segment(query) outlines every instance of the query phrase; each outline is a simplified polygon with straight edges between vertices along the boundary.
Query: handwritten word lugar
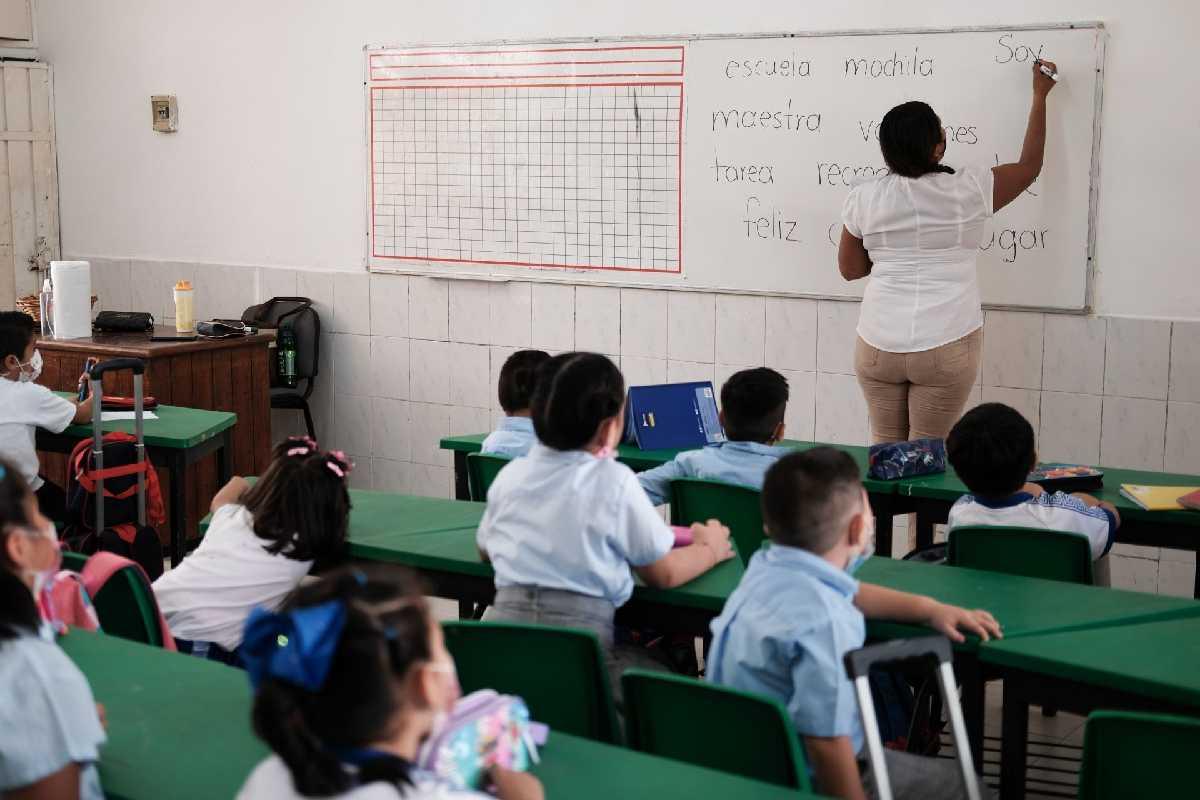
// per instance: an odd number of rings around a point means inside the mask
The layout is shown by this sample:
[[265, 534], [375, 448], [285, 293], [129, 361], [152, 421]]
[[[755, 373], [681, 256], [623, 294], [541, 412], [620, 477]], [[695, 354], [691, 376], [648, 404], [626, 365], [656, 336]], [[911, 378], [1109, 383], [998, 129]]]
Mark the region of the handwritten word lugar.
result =
[[996, 232], [992, 232], [988, 238], [980, 243], [979, 250], [988, 251], [995, 245], [999, 251], [1007, 251], [1007, 255], [1002, 255], [1002, 260], [1006, 263], [1012, 263], [1016, 261], [1018, 254], [1018, 250], [1027, 251], [1038, 249], [1045, 250], [1047, 229], [1036, 230], [1028, 229], [1019, 231], [1012, 229], [1002, 229], [997, 237]]
[[900, 56], [899, 52], [894, 52], [891, 57], [882, 59], [850, 58], [845, 59], [844, 68], [846, 77], [868, 77], [872, 78], [912, 76], [917, 77], [931, 77], [934, 73], [934, 59], [930, 57], [920, 57], [919, 47], [915, 47], [912, 56]]

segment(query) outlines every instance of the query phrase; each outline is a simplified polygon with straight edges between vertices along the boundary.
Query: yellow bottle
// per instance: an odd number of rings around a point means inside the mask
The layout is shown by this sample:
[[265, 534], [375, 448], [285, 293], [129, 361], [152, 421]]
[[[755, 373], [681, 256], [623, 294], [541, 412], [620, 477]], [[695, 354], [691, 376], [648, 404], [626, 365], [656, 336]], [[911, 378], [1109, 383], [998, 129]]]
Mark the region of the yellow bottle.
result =
[[186, 280], [179, 280], [174, 288], [174, 294], [176, 329], [177, 333], [191, 333], [195, 328], [194, 305], [194, 292], [191, 282]]

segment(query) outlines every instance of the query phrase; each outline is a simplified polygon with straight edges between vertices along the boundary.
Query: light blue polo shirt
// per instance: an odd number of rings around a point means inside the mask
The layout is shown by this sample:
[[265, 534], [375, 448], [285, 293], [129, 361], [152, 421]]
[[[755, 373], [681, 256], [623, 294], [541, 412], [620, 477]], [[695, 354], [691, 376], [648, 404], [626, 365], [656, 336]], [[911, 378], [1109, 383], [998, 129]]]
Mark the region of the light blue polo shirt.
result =
[[819, 737], [850, 736], [855, 754], [861, 751], [864, 741], [855, 693], [842, 663], [845, 652], [862, 647], [865, 639], [865, 617], [853, 603], [860, 584], [853, 577], [806, 550], [772, 544], [754, 554], [740, 583], [711, 627], [713, 635], [706, 676], [713, 683], [775, 698], [784, 705], [799, 735]]
[[673, 460], [653, 469], [638, 473], [638, 479], [653, 504], [658, 505], [669, 502], [671, 481], [677, 478], [696, 478], [719, 481], [761, 489], [766, 471], [780, 458], [791, 451], [786, 448], [747, 441], [731, 441], [695, 450], [679, 453]]
[[630, 598], [634, 585], [631, 567], [645, 566], [667, 555], [674, 543], [674, 535], [648, 499], [630, 468], [610, 458], [598, 458], [583, 450], [559, 451], [536, 443], [527, 457], [516, 459], [500, 471], [489, 490], [486, 510], [477, 533], [477, 546], [487, 554], [495, 571], [496, 587], [528, 586], [563, 590], [606, 599], [620, 607]]
[[502, 420], [497, 429], [488, 435], [482, 443], [481, 452], [485, 454], [493, 454], [516, 458], [526, 455], [537, 441], [532, 421], [529, 417], [516, 417], [506, 416]]
[[96, 767], [100, 747], [105, 741], [105, 733], [100, 723], [91, 689], [81, 671], [58, 646], [32, 634], [0, 642], [0, 794], [38, 782], [72, 763], [80, 764], [79, 797], [83, 800], [102, 800], [103, 796]]

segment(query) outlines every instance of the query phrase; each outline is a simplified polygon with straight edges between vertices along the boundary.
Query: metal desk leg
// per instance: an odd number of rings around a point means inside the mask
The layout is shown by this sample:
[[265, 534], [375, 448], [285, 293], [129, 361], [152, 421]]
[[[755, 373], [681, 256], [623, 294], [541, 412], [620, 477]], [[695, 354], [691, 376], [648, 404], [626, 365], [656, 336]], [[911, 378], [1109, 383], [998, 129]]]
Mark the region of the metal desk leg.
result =
[[186, 533], [186, 504], [185, 477], [187, 469], [186, 450], [176, 450], [171, 453], [168, 462], [168, 468], [171, 486], [170, 493], [170, 556], [172, 568], [178, 566], [182, 558]]
[[891, 558], [893, 553], [893, 514], [891, 497], [887, 495], [869, 495], [872, 511], [876, 520], [876, 554], [886, 557]]
[[[457, 450], [455, 450], [454, 457], [455, 499], [460, 500], [471, 500], [470, 494], [467, 467], [467, 453]], [[462, 617], [468, 619], [471, 617]]]
[[1003, 694], [1002, 715], [1000, 782], [1000, 795], [1003, 800], [1016, 800], [1025, 796], [1029, 703], [1021, 677], [1006, 676]]
[[218, 489], [223, 487], [231, 478], [232, 446], [233, 448], [232, 427], [221, 434], [221, 446], [215, 453], [217, 472]]
[[961, 683], [961, 703], [967, 734], [971, 747], [971, 753], [977, 771], [982, 773], [983, 763], [983, 741], [985, 706], [985, 684], [982, 673], [982, 667], [976, 654], [955, 659], [955, 669]]

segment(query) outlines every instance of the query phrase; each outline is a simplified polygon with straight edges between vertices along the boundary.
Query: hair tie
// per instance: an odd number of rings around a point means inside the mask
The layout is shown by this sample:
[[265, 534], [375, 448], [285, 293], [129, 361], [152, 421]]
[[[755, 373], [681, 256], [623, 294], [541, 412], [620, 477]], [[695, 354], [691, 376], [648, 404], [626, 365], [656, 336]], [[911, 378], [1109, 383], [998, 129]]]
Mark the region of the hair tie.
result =
[[297, 447], [293, 447], [286, 451], [286, 455], [289, 457], [298, 456], [307, 456], [312, 451], [306, 446], [299, 446]]
[[327, 458], [326, 465], [335, 475], [341, 479], [345, 479], [347, 475], [353, 471], [354, 465], [341, 450], [331, 450], [326, 453]]
[[340, 599], [283, 613], [274, 613], [255, 607], [247, 621], [240, 651], [253, 687], [257, 690], [264, 679], [271, 678], [282, 680], [310, 691], [319, 691], [324, 685], [346, 621], [346, 605]]

